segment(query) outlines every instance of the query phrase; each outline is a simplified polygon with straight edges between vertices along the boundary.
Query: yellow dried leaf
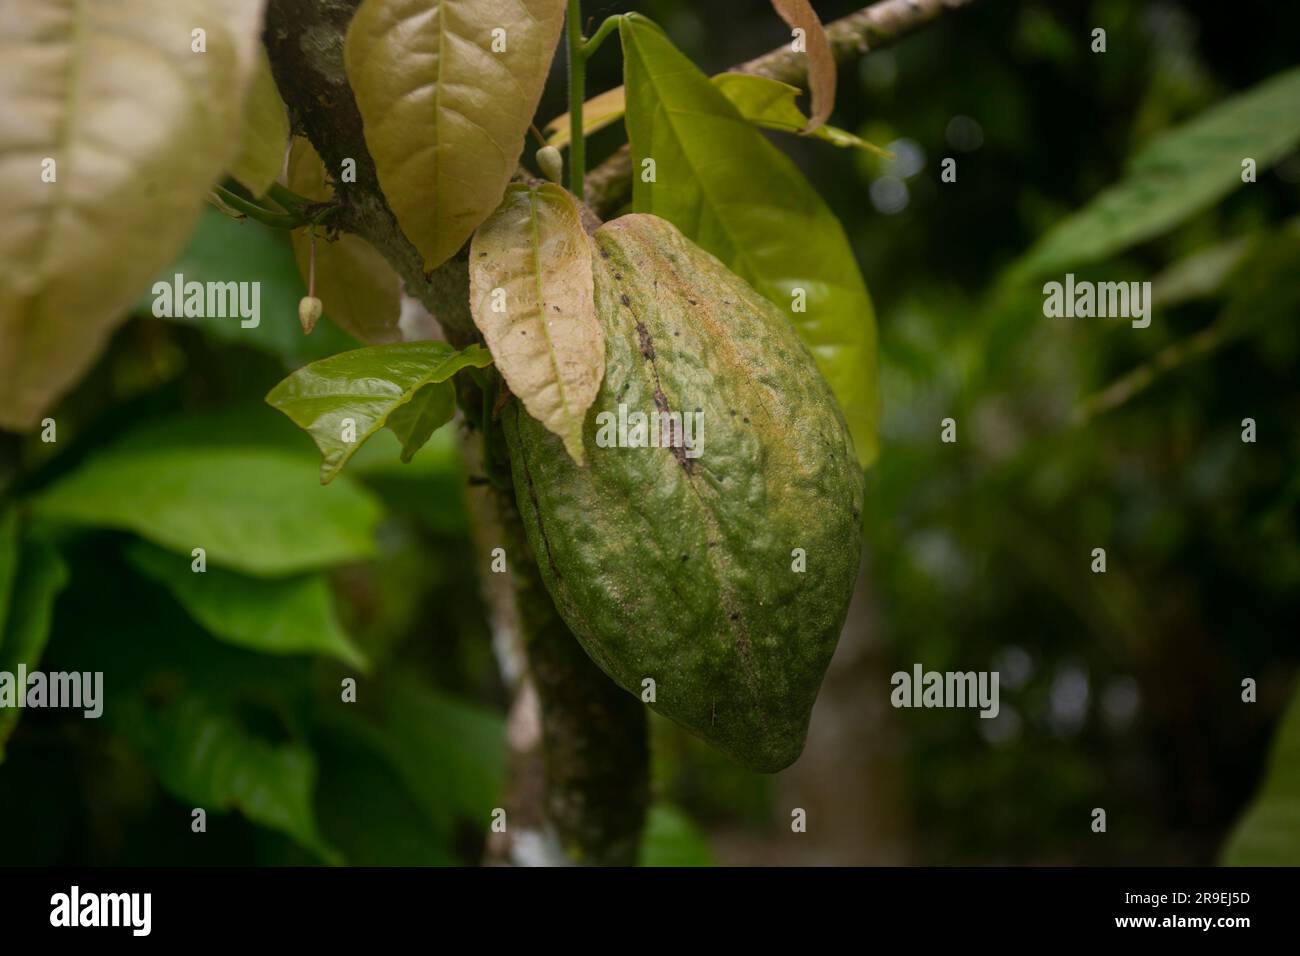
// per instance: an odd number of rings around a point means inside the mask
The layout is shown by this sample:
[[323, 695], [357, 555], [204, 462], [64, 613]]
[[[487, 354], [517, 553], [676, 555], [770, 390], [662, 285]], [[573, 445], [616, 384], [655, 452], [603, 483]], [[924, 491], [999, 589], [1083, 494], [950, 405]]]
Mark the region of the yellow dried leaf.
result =
[[604, 376], [604, 337], [595, 309], [591, 242], [584, 229], [575, 200], [566, 190], [549, 183], [536, 188], [518, 184], [510, 186], [501, 205], [475, 233], [470, 250], [470, 300], [474, 319], [504, 379], [529, 413], [560, 438], [575, 461], [583, 462], [582, 424]]
[[421, 254], [429, 271], [456, 253], [479, 224], [496, 208], [516, 167], [547, 76], [563, 22], [565, 0], [363, 0], [349, 27], [345, 44], [345, 68], [363, 120], [366, 143], [375, 162], [379, 183], [403, 230]]
[[[67, 0], [5, 0], [0, 6], [0, 179], [0, 374], [0, 427], [20, 430], [34, 427], [51, 404], [72, 386], [97, 357], [111, 333], [157, 273], [178, 252], [194, 227], [210, 187], [231, 159], [238, 142], [238, 125], [262, 25], [262, 0], [120, 0], [90, 3]], [[206, 53], [191, 52], [196, 30], [204, 30]]]

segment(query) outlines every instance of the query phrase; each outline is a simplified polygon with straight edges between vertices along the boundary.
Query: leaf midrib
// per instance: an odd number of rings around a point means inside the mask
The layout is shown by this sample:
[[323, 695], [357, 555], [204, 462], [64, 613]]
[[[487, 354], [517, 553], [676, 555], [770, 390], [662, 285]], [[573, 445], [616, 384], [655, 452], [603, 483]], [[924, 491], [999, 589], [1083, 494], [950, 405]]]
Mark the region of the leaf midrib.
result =
[[69, 48], [69, 62], [66, 81], [69, 92], [61, 123], [55, 137], [54, 148], [56, 162], [61, 159], [65, 162], [64, 181], [58, 180], [58, 172], [56, 167], [55, 189], [52, 199], [50, 212], [35, 261], [36, 267], [34, 271], [37, 276], [44, 276], [54, 242], [57, 222], [66, 215], [67, 207], [66, 197], [67, 191], [63, 184], [71, 165], [72, 150], [70, 146], [76, 113], [81, 104], [81, 64], [86, 50], [86, 38], [87, 0], [74, 0], [73, 25], [73, 36]]
[[547, 345], [547, 352], [554, 374], [562, 412], [566, 420], [573, 417], [556, 355], [556, 349], [547, 321], [542, 279], [540, 225], [537, 212], [537, 206], [540, 195], [537, 190], [529, 189], [529, 203], [530, 225], [534, 266], [533, 271], [539, 320]]
[[[355, 442], [351, 443], [337, 463], [327, 471], [323, 461], [321, 475], [323, 484], [333, 479], [366, 441], [387, 425], [387, 421], [396, 410], [410, 403], [418, 392], [428, 385], [445, 383], [460, 369], [456, 369], [440, 378], [435, 377], [460, 353], [455, 353], [430, 370], [402, 393], [384, 413], [376, 418], [372, 426]], [[372, 396], [365, 397], [375, 400], [387, 400], [390, 396]]]

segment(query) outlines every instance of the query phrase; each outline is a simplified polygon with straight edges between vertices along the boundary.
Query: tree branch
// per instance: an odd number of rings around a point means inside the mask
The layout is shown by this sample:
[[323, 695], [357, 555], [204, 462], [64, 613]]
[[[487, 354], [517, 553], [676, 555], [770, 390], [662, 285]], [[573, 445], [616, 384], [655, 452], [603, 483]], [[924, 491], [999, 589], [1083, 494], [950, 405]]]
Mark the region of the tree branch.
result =
[[[269, 0], [264, 38], [277, 86], [288, 108], [294, 133], [307, 136], [323, 160], [341, 204], [330, 225], [364, 238], [386, 258], [402, 279], [408, 294], [418, 299], [436, 317], [450, 341], [459, 348], [480, 340], [469, 310], [467, 257], [464, 252], [426, 275], [420, 253], [403, 234], [379, 186], [375, 166], [364, 139], [360, 114], [346, 77], [343, 55], [343, 39], [360, 0]], [[356, 161], [356, 183], [339, 183], [338, 173], [346, 158]]]
[[[882, 0], [827, 25], [826, 29], [836, 63], [841, 65], [866, 55], [872, 50], [891, 45], [947, 12], [969, 5], [976, 0]], [[586, 199], [599, 216], [607, 218], [631, 200], [631, 164], [629, 147], [624, 145], [586, 176]], [[793, 51], [789, 43], [732, 68], [732, 72], [756, 74], [798, 86], [807, 82], [807, 55]]]
[[[948, 12], [970, 4], [975, 0], [880, 0], [880, 1], [828, 24], [826, 30], [836, 64], [841, 65], [866, 55], [874, 49], [890, 45]], [[757, 74], [798, 86], [805, 85], [807, 78], [807, 55], [794, 52], [788, 43], [763, 55], [732, 68], [732, 72]]]

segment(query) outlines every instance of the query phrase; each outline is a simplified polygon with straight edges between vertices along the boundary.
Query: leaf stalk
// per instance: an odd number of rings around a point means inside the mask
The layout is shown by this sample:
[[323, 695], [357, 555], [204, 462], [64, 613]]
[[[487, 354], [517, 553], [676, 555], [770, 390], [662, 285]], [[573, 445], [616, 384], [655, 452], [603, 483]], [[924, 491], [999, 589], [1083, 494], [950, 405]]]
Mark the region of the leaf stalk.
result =
[[296, 213], [277, 213], [266, 209], [244, 198], [228, 188], [218, 184], [213, 187], [213, 191], [221, 201], [241, 214], [271, 227], [291, 229], [305, 225], [307, 221]]
[[585, 73], [586, 57], [581, 25], [581, 0], [568, 0], [566, 20], [566, 37], [571, 137], [569, 160], [569, 175], [570, 191], [581, 200], [585, 201], [584, 187], [585, 179], [585, 139], [583, 135], [583, 105], [585, 98]]

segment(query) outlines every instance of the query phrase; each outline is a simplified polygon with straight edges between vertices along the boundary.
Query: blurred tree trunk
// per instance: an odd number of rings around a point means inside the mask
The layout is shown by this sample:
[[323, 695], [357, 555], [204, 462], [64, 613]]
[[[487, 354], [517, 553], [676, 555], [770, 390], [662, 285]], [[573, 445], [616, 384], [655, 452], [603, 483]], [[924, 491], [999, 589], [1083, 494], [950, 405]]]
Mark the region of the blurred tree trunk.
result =
[[[748, 832], [721, 832], [713, 843], [722, 862], [734, 865], [904, 865], [912, 860], [911, 822], [906, 803], [905, 757], [900, 748], [904, 737], [889, 699], [890, 666], [879, 628], [879, 610], [872, 584], [869, 555], [863, 562], [843, 631], [814, 708], [804, 752], [793, 766], [777, 775], [773, 803], [772, 831], [760, 837]], [[792, 832], [792, 811], [798, 808], [806, 812], [806, 832]]]
[[879, 626], [880, 611], [873, 588], [869, 557], [863, 562], [845, 626], [814, 709], [805, 753], [789, 772], [780, 776], [777, 791], [778, 821], [788, 829], [791, 808], [801, 807], [807, 811], [808, 831], [781, 842], [798, 855], [788, 861], [819, 865], [901, 865], [910, 861], [910, 825], [906, 803], [905, 760], [900, 748], [905, 738], [889, 700], [891, 669]]

